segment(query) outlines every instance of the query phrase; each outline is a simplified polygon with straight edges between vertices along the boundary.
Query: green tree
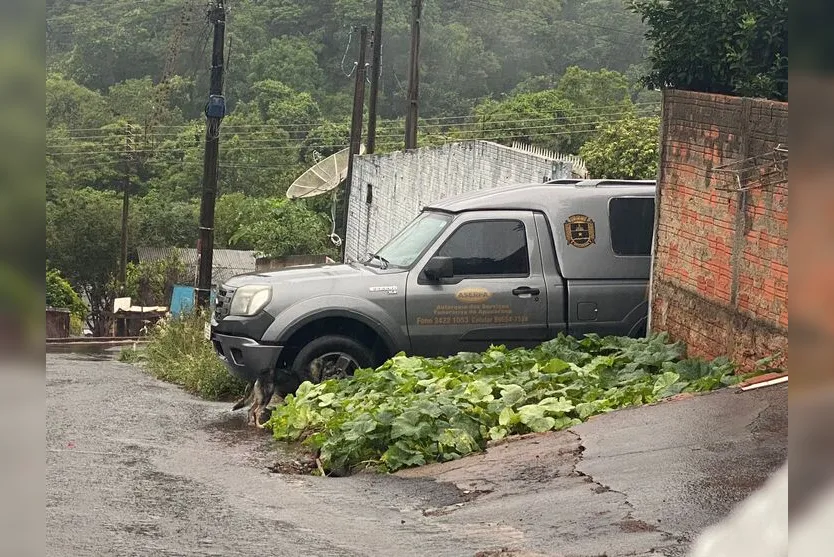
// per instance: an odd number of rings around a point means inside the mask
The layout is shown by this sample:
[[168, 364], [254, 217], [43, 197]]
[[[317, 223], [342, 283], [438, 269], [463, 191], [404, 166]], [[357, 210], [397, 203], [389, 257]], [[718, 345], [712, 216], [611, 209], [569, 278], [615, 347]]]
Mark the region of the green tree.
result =
[[646, 117], [640, 118], [632, 117], [621, 121], [603, 124], [599, 129], [596, 135], [582, 146], [579, 153], [584, 160], [591, 176], [595, 178], [620, 179], [656, 179], [659, 159], [658, 147], [660, 118], [654, 117]]
[[685, 0], [632, 0], [631, 7], [649, 26], [647, 36], [653, 43], [650, 59], [652, 67], [645, 80], [649, 86], [659, 88], [668, 87], [705, 92], [786, 100], [788, 83], [787, 32], [787, 0], [703, 0], [696, 2]]
[[266, 256], [280, 257], [290, 255], [321, 254], [333, 255], [334, 249], [329, 240], [330, 224], [325, 216], [310, 210], [305, 206], [304, 201], [292, 201], [285, 199], [269, 199], [267, 212], [251, 215], [251, 221], [242, 224], [229, 240], [229, 244], [236, 246], [244, 243]]
[[126, 285], [124, 295], [131, 297], [133, 305], [152, 306], [157, 305], [168, 306], [171, 300], [174, 285], [185, 282], [190, 283], [193, 279], [185, 265], [175, 255], [163, 260], [137, 263], [132, 262], [128, 264], [126, 271]]
[[[159, 136], [159, 142], [152, 157], [144, 163], [150, 173], [146, 180], [147, 184], [146, 192], [156, 191], [161, 198], [170, 201], [188, 201], [200, 195], [201, 191], [205, 124], [195, 121], [191, 126], [173, 129]], [[221, 157], [225, 158], [225, 152]]]
[[86, 188], [62, 193], [56, 201], [47, 203], [47, 229], [46, 253], [47, 261], [82, 292], [86, 295], [90, 308], [88, 323], [96, 336], [106, 335], [112, 322], [112, 304], [116, 294], [113, 283], [120, 252], [121, 218], [121, 201], [115, 193], [98, 191]]
[[[220, 193], [240, 192], [250, 196], [271, 197], [283, 195], [296, 176], [304, 170], [300, 152], [302, 141], [301, 137], [306, 135], [306, 126], [298, 129], [290, 127], [288, 123], [290, 116], [285, 120], [265, 120], [260, 118], [260, 111], [253, 110], [247, 104], [228, 118], [221, 133], [225, 133], [222, 159], [220, 165]], [[270, 103], [264, 102], [266, 112], [276, 108], [281, 102]]]
[[[114, 116], [104, 96], [97, 92], [89, 89], [62, 75], [55, 73], [49, 73], [46, 79], [46, 130], [53, 130], [60, 127], [89, 130], [111, 122]], [[94, 135], [90, 133], [85, 135]]]
[[[548, 83], [546, 79], [529, 81], [521, 90], [532, 89], [532, 92], [519, 92], [500, 101], [490, 100], [484, 101], [475, 108], [476, 124], [469, 129], [472, 137], [482, 137], [504, 142], [519, 140], [562, 152], [575, 153], [592, 136], [599, 125], [629, 117], [635, 113], [635, 107], [631, 101], [628, 80], [623, 74], [608, 70], [590, 71], [576, 67], [569, 67], [558, 80], [555, 88], [537, 91], [537, 85]], [[465, 138], [467, 134], [454, 131], [447, 136]]]
[[518, 140], [531, 143], [563, 152], [573, 152], [578, 146], [572, 137], [578, 129], [570, 124], [577, 122], [577, 114], [570, 102], [566, 100], [554, 89], [535, 93], [522, 93], [509, 98], [501, 102], [493, 101], [486, 101], [475, 108], [476, 123], [472, 130], [474, 136], [505, 142]]
[[320, 111], [315, 101], [309, 93], [300, 93], [280, 81], [269, 79], [256, 82], [253, 86], [254, 97], [253, 102], [262, 121], [274, 124], [296, 135], [298, 129], [306, 129], [318, 123], [320, 116]]
[[52, 198], [55, 194], [55, 189], [64, 186], [75, 188], [92, 188], [100, 190], [120, 190], [124, 183], [126, 156], [126, 132], [129, 122], [114, 119], [109, 123], [94, 129], [69, 130], [59, 127], [53, 133], [48, 135], [47, 156], [50, 161], [47, 167], [46, 183], [48, 196]]
[[197, 199], [180, 201], [167, 198], [164, 194], [158, 191], [152, 191], [146, 195], [135, 199], [131, 211], [132, 228], [136, 231], [135, 245], [158, 247], [191, 247], [196, 245], [198, 233], [199, 203]]
[[268, 76], [280, 79], [296, 91], [305, 92], [315, 94], [319, 93], [324, 81], [324, 74], [318, 63], [316, 45], [309, 40], [299, 37], [279, 37], [271, 40], [268, 46], [255, 54], [249, 64], [249, 75], [247, 80], [251, 83], [257, 83]]
[[51, 269], [47, 265], [46, 276], [46, 306], [49, 307], [67, 309], [70, 311], [70, 334], [75, 335], [80, 335], [83, 329], [83, 323], [88, 313], [88, 309], [81, 297], [73, 288], [68, 281], [61, 276], [59, 271]]
[[[154, 114], [154, 104], [161, 90], [159, 85], [155, 85], [149, 76], [139, 79], [127, 79], [109, 87], [106, 98], [112, 112], [118, 117], [144, 126], [148, 124]], [[157, 120], [153, 122], [154, 126], [170, 126], [184, 123], [182, 107], [175, 104], [178, 99], [181, 104], [189, 104], [193, 84], [180, 76], [173, 76], [167, 84], [162, 97], [163, 105], [158, 115]], [[156, 133], [164, 133], [164, 131], [155, 130]]]
[[618, 72], [605, 69], [591, 71], [575, 66], [568, 68], [558, 81], [556, 92], [562, 98], [570, 102], [575, 108], [592, 115], [602, 115], [631, 109], [628, 80], [625, 75]]
[[47, 267], [46, 272], [46, 303], [47, 307], [68, 309], [74, 315], [83, 319], [87, 312], [87, 308], [79, 294], [75, 291], [70, 283], [61, 275], [60, 271]]
[[[218, 247], [241, 249], [254, 249], [252, 242], [240, 231], [254, 222], [262, 218], [269, 210], [271, 206], [270, 200], [266, 199], [251, 197], [239, 192], [234, 192], [220, 196], [217, 200], [215, 214], [215, 242]], [[234, 246], [230, 241], [235, 236]]]

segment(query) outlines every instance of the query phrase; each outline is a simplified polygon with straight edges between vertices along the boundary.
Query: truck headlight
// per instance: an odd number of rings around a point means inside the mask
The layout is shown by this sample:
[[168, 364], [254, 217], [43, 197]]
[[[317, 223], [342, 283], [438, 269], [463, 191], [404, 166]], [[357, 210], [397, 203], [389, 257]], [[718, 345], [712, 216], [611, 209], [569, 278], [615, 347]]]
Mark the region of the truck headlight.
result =
[[230, 307], [230, 315], [241, 316], [253, 316], [263, 309], [269, 302], [271, 298], [272, 287], [267, 285], [246, 285], [237, 289], [233, 295]]

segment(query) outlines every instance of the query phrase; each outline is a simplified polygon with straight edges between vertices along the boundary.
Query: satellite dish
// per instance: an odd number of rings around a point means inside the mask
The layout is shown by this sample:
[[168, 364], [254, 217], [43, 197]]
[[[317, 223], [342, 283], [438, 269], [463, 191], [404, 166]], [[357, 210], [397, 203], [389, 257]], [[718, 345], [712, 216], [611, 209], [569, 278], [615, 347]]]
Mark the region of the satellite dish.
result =
[[[335, 189], [346, 178], [350, 148], [345, 148], [315, 164], [296, 179], [287, 191], [287, 197], [291, 199], [306, 198], [317, 196]], [[365, 145], [360, 145], [360, 155], [365, 153]]]

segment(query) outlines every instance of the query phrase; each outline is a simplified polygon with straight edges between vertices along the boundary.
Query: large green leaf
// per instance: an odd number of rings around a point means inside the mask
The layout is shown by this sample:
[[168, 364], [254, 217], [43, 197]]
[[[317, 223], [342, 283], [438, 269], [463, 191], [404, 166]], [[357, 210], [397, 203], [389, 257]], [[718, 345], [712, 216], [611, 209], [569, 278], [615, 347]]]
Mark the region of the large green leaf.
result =
[[520, 418], [518, 414], [514, 412], [512, 408], [506, 407], [500, 413], [498, 421], [501, 426], [511, 426], [519, 422]]
[[393, 471], [403, 468], [422, 465], [426, 462], [425, 458], [421, 452], [409, 447], [404, 443], [399, 441], [388, 447], [386, 451], [381, 455], [380, 460], [384, 463]]
[[501, 393], [501, 402], [509, 407], [516, 405], [519, 401], [523, 400], [526, 395], [525, 391], [521, 386], [514, 384], [497, 384], [497, 386], [501, 388], [500, 395]]
[[531, 417], [524, 423], [534, 432], [543, 432], [548, 431], [552, 429], [556, 423], [556, 419], [551, 417]]
[[673, 387], [677, 383], [680, 378], [680, 374], [670, 371], [666, 371], [655, 380], [653, 388], [653, 394], [660, 397], [662, 393]]
[[569, 412], [575, 408], [575, 405], [569, 400], [563, 397], [559, 398], [549, 397], [540, 401], [537, 405], [544, 408], [547, 413], [552, 414]]
[[468, 385], [466, 389], [466, 393], [470, 401], [474, 403], [493, 401], [492, 386], [487, 380], [475, 380]]
[[403, 437], [409, 438], [418, 437], [425, 431], [425, 425], [421, 421], [421, 415], [416, 411], [411, 410], [404, 413], [394, 419], [391, 425], [391, 439], [397, 439]]

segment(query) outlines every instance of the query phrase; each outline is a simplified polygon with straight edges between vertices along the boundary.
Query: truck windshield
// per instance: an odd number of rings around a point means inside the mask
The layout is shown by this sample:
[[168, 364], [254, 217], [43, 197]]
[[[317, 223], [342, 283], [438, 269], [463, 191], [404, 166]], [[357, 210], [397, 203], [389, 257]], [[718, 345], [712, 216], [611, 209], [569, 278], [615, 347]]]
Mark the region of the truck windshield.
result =
[[451, 215], [432, 212], [423, 212], [375, 254], [381, 257], [393, 266], [400, 267], [410, 267], [442, 232], [452, 219]]

